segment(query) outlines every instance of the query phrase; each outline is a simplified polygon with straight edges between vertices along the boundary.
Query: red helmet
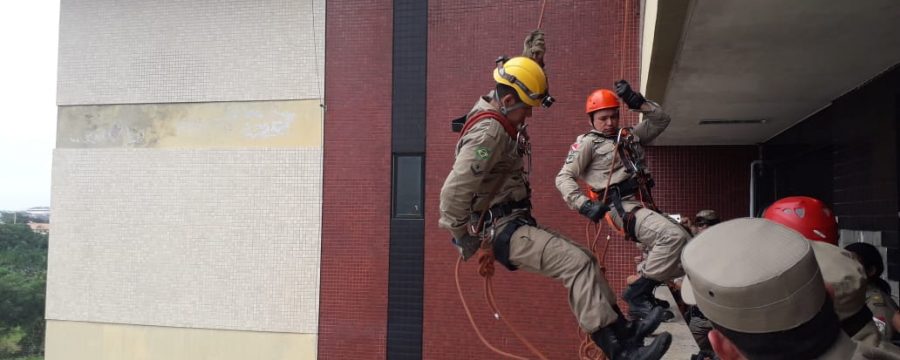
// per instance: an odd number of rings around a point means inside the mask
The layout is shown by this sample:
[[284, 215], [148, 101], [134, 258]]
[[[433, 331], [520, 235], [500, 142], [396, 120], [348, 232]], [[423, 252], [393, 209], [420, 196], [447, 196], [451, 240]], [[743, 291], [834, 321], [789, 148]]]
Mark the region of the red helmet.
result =
[[803, 196], [794, 196], [780, 199], [767, 208], [763, 214], [764, 218], [781, 224], [791, 228], [800, 233], [809, 240], [826, 242], [834, 245], [838, 244], [838, 228], [833, 214], [826, 204], [817, 199]]
[[589, 114], [599, 110], [613, 108], [617, 108], [621, 105], [616, 94], [610, 90], [604, 89], [599, 89], [592, 92], [587, 99], [586, 104], [586, 113]]

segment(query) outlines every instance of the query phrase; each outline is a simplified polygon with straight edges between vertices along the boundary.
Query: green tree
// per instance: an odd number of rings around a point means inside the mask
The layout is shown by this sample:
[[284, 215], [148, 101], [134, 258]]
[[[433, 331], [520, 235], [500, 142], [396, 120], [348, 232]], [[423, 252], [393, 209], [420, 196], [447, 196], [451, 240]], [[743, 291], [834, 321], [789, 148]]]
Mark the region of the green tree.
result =
[[0, 224], [0, 338], [12, 336], [24, 332], [19, 342], [20, 353], [6, 355], [24, 355], [41, 353], [43, 349], [44, 315], [48, 239], [47, 235], [35, 233], [25, 224]]

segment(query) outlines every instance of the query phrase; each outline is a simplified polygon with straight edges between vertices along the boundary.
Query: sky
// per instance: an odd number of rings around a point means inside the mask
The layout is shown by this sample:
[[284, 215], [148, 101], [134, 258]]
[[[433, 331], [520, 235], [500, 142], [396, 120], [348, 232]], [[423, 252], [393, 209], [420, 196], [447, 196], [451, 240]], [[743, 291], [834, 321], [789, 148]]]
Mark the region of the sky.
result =
[[0, 121], [0, 210], [24, 210], [31, 206], [50, 206], [52, 154], [55, 145], [57, 108], [56, 103], [56, 90], [59, 8], [59, 0], [31, 0], [27, 1], [0, 1], [0, 40], [3, 50], [0, 60]]

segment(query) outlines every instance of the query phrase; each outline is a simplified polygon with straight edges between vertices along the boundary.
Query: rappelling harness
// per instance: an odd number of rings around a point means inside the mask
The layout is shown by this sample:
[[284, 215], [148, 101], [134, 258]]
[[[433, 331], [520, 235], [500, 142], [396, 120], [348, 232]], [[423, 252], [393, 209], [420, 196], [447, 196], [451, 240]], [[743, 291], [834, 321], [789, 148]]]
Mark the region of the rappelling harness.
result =
[[[493, 257], [511, 271], [518, 269], [509, 260], [509, 242], [512, 235], [520, 226], [527, 225], [536, 226], [536, 222], [530, 214], [532, 206], [530, 199], [531, 190], [527, 177], [531, 169], [531, 146], [526, 129], [526, 124], [516, 127], [512, 125], [505, 115], [500, 112], [491, 110], [482, 110], [453, 121], [453, 131], [459, 128], [460, 140], [473, 127], [478, 123], [484, 120], [493, 120], [498, 122], [504, 129], [510, 140], [515, 139], [517, 155], [522, 156], [526, 165], [522, 170], [522, 174], [527, 196], [519, 201], [509, 201], [491, 206], [494, 199], [500, 189], [514, 170], [512, 169], [500, 175], [491, 191], [486, 198], [482, 209], [475, 209], [472, 213], [468, 228], [469, 234], [480, 238], [482, 242], [481, 248], [489, 247], [493, 252]], [[496, 225], [498, 220], [514, 214], [518, 216], [504, 225], [498, 234]], [[472, 203], [477, 202], [478, 198], [473, 198]], [[463, 123], [460, 119], [467, 119]]]
[[[638, 144], [634, 139], [633, 128], [620, 128], [615, 137], [604, 135], [595, 131], [588, 132], [584, 135], [607, 139], [613, 141], [615, 145], [615, 152], [613, 160], [609, 165], [608, 182], [607, 186], [599, 189], [591, 188], [590, 199], [601, 201], [618, 213], [622, 220], [622, 225], [620, 229], [607, 213], [606, 219], [610, 226], [631, 241], [638, 242], [636, 234], [636, 213], [643, 208], [659, 212], [652, 196], [651, 190], [655, 183], [642, 158], [638, 156]], [[620, 159], [626, 173], [631, 174], [628, 179], [614, 184], [610, 184], [616, 163], [616, 158]], [[636, 197], [641, 204], [626, 212], [622, 202], [629, 197]]]
[[[462, 146], [462, 137], [476, 124], [485, 120], [497, 121], [504, 129], [510, 140], [516, 142], [516, 152], [526, 160], [527, 167], [521, 169], [527, 196], [523, 199], [490, 206], [500, 189], [515, 170], [511, 169], [499, 176], [491, 191], [485, 199], [482, 209], [473, 211], [468, 228], [469, 234], [478, 237], [481, 241], [478, 261], [479, 265], [478, 273], [484, 278], [485, 299], [493, 314], [495, 319], [503, 321], [516, 338], [541, 360], [548, 359], [510, 324], [501, 314], [496, 304], [491, 280], [494, 273], [494, 261], [499, 262], [512, 272], [517, 268], [509, 261], [509, 243], [513, 233], [523, 225], [535, 226], [536, 222], [530, 214], [531, 206], [530, 198], [531, 190], [527, 177], [531, 168], [531, 147], [525, 123], [518, 127], [513, 126], [503, 112], [489, 110], [482, 110], [451, 121], [451, 127], [454, 132], [459, 132], [458, 148]], [[494, 352], [513, 359], [526, 360], [526, 358], [500, 350], [489, 342], [483, 335], [478, 327], [463, 295], [459, 277], [459, 273], [462, 256], [456, 262], [455, 277], [458, 294], [471, 325], [482, 342]], [[512, 215], [516, 215], [514, 219], [505, 224], [499, 234], [496, 230], [497, 220]], [[473, 205], [479, 199], [473, 198]]]

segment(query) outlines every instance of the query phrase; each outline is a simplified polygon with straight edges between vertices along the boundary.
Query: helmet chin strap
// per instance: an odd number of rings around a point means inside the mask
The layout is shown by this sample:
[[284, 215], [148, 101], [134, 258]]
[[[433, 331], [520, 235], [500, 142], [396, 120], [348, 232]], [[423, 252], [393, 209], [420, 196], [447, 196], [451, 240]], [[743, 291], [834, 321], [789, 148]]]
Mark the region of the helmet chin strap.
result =
[[621, 127], [616, 129], [614, 134], [608, 134], [601, 130], [602, 129], [598, 129], [594, 126], [594, 122], [593, 120], [589, 120], [589, 123], [592, 129], [606, 136], [611, 137], [617, 136], [617, 134], [621, 131]]
[[509, 107], [504, 106], [502, 101], [499, 96], [499, 94], [495, 89], [494, 94], [494, 98], [500, 107], [500, 111], [505, 117], [511, 112], [523, 107], [526, 105], [524, 102], [519, 102]]

